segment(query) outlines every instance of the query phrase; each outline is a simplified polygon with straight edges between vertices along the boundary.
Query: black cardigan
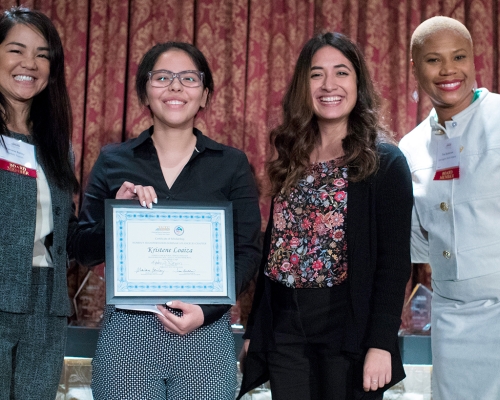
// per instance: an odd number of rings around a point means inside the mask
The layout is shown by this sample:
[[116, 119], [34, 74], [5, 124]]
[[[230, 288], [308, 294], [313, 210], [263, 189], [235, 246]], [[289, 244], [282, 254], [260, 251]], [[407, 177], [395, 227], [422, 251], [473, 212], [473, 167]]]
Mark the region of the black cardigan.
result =
[[[389, 351], [392, 357], [392, 380], [382, 391], [402, 380], [405, 376], [398, 345], [398, 332], [406, 285], [411, 272], [410, 251], [411, 213], [413, 201], [411, 177], [406, 160], [398, 148], [389, 144], [379, 144], [380, 166], [376, 173], [362, 182], [349, 182], [347, 190], [348, 194], [347, 231], [348, 265], [350, 292], [350, 304], [343, 350], [347, 354], [352, 354], [354, 358], [363, 359], [368, 348], [377, 348]], [[251, 340], [245, 364], [245, 371], [240, 396], [269, 379], [266, 361], [266, 351], [273, 348], [272, 315], [270, 301], [269, 279], [265, 278], [263, 272], [268, 256], [272, 226], [272, 209], [271, 217], [266, 231], [263, 256], [252, 309], [244, 337]], [[356, 385], [362, 385], [362, 369], [353, 378]]]

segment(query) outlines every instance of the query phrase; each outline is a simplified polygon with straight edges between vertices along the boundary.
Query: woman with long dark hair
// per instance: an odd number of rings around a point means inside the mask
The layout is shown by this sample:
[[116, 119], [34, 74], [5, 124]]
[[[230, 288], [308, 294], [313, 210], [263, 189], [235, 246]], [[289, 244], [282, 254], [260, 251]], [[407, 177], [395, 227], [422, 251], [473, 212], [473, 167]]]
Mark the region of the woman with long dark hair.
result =
[[326, 33], [310, 39], [301, 51], [292, 79], [283, 101], [283, 123], [271, 132], [270, 141], [275, 155], [267, 165], [273, 199], [271, 216], [266, 233], [260, 273], [241, 358], [244, 368], [243, 393], [270, 378], [273, 399], [380, 399], [383, 391], [404, 377], [397, 336], [406, 283], [410, 273], [409, 242], [412, 199], [411, 179], [404, 156], [392, 143], [387, 131], [380, 122], [379, 100], [361, 52], [356, 44], [340, 33]]
[[0, 357], [2, 364], [0, 371], [0, 394], [11, 399], [55, 399], [62, 367], [65, 348], [67, 317], [72, 312], [67, 292], [66, 271], [67, 256], [66, 249], [67, 237], [74, 225], [72, 195], [78, 186], [73, 170], [70, 154], [71, 126], [71, 109], [64, 76], [64, 59], [61, 41], [53, 23], [42, 13], [22, 7], [15, 7], [4, 12], [0, 18], [0, 150], [0, 220], [3, 227], [0, 232]]
[[[142, 104], [149, 107], [154, 124], [135, 138], [122, 143], [104, 147], [92, 171], [85, 193], [80, 215], [79, 230], [75, 236], [74, 245], [77, 259], [88, 266], [103, 262], [105, 256], [104, 217], [104, 199], [136, 199], [145, 207], [153, 208], [156, 202], [217, 201], [231, 201], [233, 209], [234, 251], [237, 292], [245, 287], [255, 273], [259, 257], [260, 214], [256, 187], [248, 161], [243, 152], [216, 142], [203, 135], [194, 125], [197, 113], [206, 107], [213, 90], [213, 79], [208, 63], [203, 54], [191, 44], [179, 42], [167, 42], [155, 46], [146, 53], [140, 63], [136, 77], [136, 91]], [[197, 305], [175, 300], [166, 305], [150, 306], [157, 313], [139, 310], [132, 305], [107, 306], [93, 364], [92, 390], [95, 399], [111, 400], [132, 399], [234, 399], [236, 387], [236, 360], [234, 352], [234, 341], [229, 320], [229, 305]]]

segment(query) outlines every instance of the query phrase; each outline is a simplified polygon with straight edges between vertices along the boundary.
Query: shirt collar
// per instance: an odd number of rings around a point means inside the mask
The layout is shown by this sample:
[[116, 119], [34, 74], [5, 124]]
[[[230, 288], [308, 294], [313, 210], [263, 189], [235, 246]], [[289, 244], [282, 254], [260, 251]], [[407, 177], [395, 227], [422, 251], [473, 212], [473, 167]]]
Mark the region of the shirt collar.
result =
[[[468, 114], [474, 111], [482, 101], [488, 92], [486, 88], [475, 89], [473, 98], [470, 105], [466, 109], [455, 115], [452, 118], [453, 121], [459, 119], [463, 116]], [[438, 119], [437, 114], [434, 108], [430, 111], [429, 120], [432, 133], [439, 135], [444, 135], [446, 132], [446, 128], [438, 123]]]
[[[203, 152], [207, 149], [219, 151], [223, 151], [223, 145], [220, 144], [202, 134], [202, 132], [196, 128], [193, 128], [193, 133], [197, 139], [195, 147], [195, 151], [199, 153]], [[136, 148], [146, 143], [150, 143], [152, 146], [152, 141], [151, 137], [154, 131], [154, 125], [144, 131], [136, 138], [135, 142], [131, 148]]]

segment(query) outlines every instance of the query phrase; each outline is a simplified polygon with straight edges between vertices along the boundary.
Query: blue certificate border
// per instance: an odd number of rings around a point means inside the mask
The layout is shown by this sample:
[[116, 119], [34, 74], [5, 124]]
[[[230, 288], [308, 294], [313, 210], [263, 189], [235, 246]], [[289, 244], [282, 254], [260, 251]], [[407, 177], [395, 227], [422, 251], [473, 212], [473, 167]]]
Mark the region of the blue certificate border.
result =
[[[160, 202], [151, 209], [142, 208], [136, 201], [114, 200], [107, 199], [105, 203], [106, 241], [106, 304], [135, 304], [161, 304], [175, 299], [198, 304], [235, 304], [236, 300], [235, 288], [233, 231], [232, 216], [232, 204], [228, 202]], [[209, 222], [212, 239], [212, 259], [209, 265], [214, 281], [190, 282], [160, 281], [156, 284], [149, 282], [128, 281], [127, 274], [127, 253], [126, 248], [127, 226], [128, 221], [139, 222], [167, 222], [189, 224], [194, 224], [198, 222]], [[138, 295], [137, 292], [147, 292], [147, 295]], [[220, 218], [222, 212], [225, 218]]]

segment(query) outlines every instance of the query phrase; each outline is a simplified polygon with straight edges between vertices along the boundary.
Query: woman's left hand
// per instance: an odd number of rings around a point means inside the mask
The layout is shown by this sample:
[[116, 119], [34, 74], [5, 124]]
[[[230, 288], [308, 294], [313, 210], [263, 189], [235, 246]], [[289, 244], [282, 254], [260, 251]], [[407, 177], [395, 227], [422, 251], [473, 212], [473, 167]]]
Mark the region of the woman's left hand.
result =
[[200, 306], [186, 303], [177, 300], [167, 303], [167, 305], [172, 308], [182, 310], [182, 316], [177, 316], [162, 305], [157, 305], [157, 308], [161, 311], [162, 315], [157, 314], [162, 324], [167, 331], [181, 335], [185, 335], [202, 326], [204, 319], [204, 315]]
[[363, 389], [367, 392], [371, 390], [374, 391], [384, 386], [390, 382], [392, 377], [391, 359], [391, 355], [388, 351], [376, 348], [370, 348], [367, 353], [365, 358], [363, 372]]

